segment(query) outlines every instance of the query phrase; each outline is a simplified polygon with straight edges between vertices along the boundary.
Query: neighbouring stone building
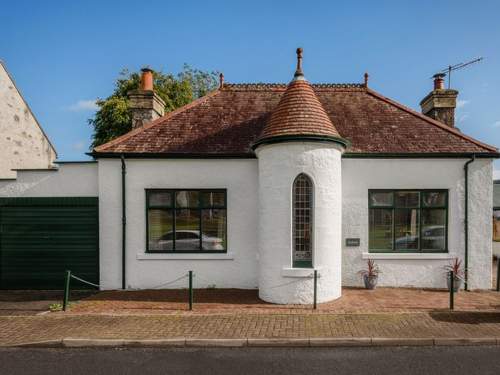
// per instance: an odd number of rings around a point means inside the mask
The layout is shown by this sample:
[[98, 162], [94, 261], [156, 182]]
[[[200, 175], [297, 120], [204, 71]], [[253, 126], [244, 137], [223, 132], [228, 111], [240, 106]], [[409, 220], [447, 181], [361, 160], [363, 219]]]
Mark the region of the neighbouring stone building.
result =
[[22, 96], [13, 79], [9, 74], [4, 64], [0, 60], [0, 179], [16, 178], [16, 169], [46, 169], [51, 167], [56, 157], [56, 151], [26, 102]]

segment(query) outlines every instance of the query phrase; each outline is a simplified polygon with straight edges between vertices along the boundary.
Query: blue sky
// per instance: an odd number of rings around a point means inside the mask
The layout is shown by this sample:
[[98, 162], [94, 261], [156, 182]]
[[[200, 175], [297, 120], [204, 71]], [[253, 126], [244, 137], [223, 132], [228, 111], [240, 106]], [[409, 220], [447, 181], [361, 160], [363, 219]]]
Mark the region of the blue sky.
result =
[[223, 71], [228, 82], [289, 82], [294, 69], [295, 47], [304, 47], [304, 69], [310, 82], [361, 82], [364, 71], [370, 72], [370, 87], [414, 109], [432, 87], [431, 74], [447, 66], [483, 55], [485, 61], [453, 74], [452, 86], [460, 91], [457, 125], [463, 132], [490, 144], [500, 146], [500, 25], [498, 21], [500, 2], [496, 1], [327, 1], [127, 1], [18, 1], [3, 4], [0, 20], [0, 54], [35, 114], [55, 145], [62, 160], [84, 160], [92, 132], [86, 121], [93, 113], [92, 101], [111, 94], [114, 80], [122, 68], [137, 69], [145, 65], [175, 73], [186, 63], [199, 69]]

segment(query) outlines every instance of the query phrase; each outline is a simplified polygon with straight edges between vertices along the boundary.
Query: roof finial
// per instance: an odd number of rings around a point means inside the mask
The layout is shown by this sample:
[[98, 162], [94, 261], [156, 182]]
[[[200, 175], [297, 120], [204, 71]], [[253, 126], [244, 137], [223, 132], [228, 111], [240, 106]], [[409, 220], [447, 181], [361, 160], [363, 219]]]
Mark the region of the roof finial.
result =
[[302, 57], [303, 49], [299, 47], [296, 51], [297, 57], [297, 66], [296, 71], [294, 75], [295, 78], [304, 76], [303, 75], [302, 66]]
[[224, 76], [222, 72], [219, 75], [219, 89], [222, 89], [224, 84]]
[[366, 71], [364, 74], [364, 86], [367, 87], [368, 87], [368, 81], [369, 75]]

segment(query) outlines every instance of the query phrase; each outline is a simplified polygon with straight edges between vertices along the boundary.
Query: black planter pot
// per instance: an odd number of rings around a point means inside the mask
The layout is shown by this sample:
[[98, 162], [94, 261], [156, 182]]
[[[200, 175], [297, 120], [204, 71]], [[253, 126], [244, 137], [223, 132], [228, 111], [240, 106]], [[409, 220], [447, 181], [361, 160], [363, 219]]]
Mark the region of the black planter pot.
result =
[[364, 284], [366, 289], [372, 290], [375, 289], [376, 286], [378, 281], [378, 275], [373, 275], [371, 276], [367, 275], [363, 275]]

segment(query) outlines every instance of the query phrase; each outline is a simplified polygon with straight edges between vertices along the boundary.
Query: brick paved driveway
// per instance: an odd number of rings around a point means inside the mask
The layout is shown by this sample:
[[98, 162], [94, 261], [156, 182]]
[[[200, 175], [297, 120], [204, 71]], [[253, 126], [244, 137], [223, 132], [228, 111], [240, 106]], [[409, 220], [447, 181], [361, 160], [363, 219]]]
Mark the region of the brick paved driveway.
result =
[[[391, 313], [447, 311], [449, 302], [449, 293], [444, 290], [409, 289], [399, 288], [379, 288], [373, 291], [353, 288], [343, 288], [343, 296], [339, 299], [328, 303], [318, 304], [318, 311], [313, 311], [311, 305], [277, 305], [266, 303], [259, 299], [257, 290], [225, 289], [202, 289], [194, 291], [194, 310], [189, 313], [187, 304], [188, 296], [187, 290], [152, 290], [130, 291], [109, 291], [101, 292], [74, 304], [66, 314], [174, 314], [178, 315], [209, 314], [303, 314], [322, 313], [326, 314], [353, 313]], [[455, 308], [459, 311], [479, 311], [500, 312], [500, 293], [492, 291], [470, 292], [460, 291], [455, 298]]]
[[423, 338], [439, 337], [444, 338], [463, 338], [500, 337], [500, 313], [415, 313], [413, 314], [291, 314], [197, 315], [185, 316], [161, 315], [136, 315], [122, 316], [100, 315], [53, 315], [17, 317], [0, 317], [0, 345], [6, 345], [66, 338], [133, 339], [200, 338], [269, 338], [354, 337]]
[[[0, 316], [23, 315], [36, 315], [48, 311], [50, 304], [57, 303], [61, 303], [62, 299], [62, 291], [44, 291], [22, 290], [0, 290]], [[73, 293], [75, 298], [82, 298], [88, 296], [92, 292], [77, 292], [79, 291]]]

